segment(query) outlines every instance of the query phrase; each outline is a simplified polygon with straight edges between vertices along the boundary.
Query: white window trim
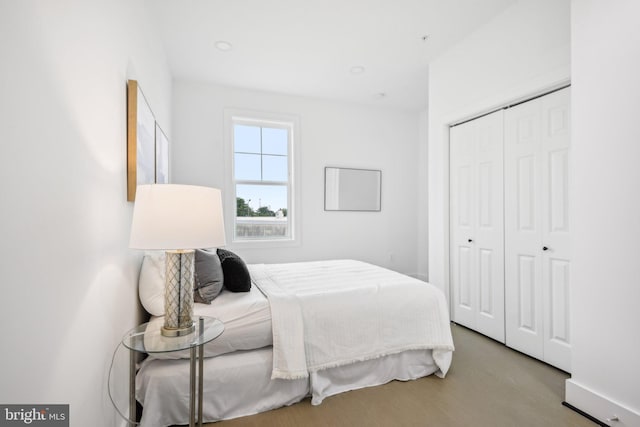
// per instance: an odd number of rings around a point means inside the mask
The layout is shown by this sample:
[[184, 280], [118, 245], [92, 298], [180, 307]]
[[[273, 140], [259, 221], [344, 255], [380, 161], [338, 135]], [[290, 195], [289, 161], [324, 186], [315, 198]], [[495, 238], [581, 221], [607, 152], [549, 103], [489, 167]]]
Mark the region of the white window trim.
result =
[[[295, 115], [264, 112], [240, 109], [224, 109], [224, 165], [225, 185], [223, 193], [225, 222], [225, 230], [227, 238], [227, 247], [231, 249], [236, 248], [274, 248], [299, 246], [301, 242], [300, 223], [301, 223], [299, 167], [301, 146], [299, 117]], [[261, 122], [267, 125], [271, 123], [278, 126], [286, 126], [291, 128], [291, 142], [289, 146], [290, 165], [289, 176], [289, 189], [288, 196], [289, 200], [288, 215], [290, 221], [290, 237], [286, 239], [260, 240], [235, 240], [235, 224], [236, 210], [234, 168], [233, 127], [234, 121], [246, 120], [250, 122]]]

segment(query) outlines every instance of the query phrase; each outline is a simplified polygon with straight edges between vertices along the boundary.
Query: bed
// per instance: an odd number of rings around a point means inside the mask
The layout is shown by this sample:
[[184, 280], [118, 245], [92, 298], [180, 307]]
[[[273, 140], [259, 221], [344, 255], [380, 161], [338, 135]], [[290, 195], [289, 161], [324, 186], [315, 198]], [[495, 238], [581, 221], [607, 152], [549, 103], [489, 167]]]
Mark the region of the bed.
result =
[[[236, 293], [223, 291], [210, 305], [195, 303], [194, 314], [217, 317], [225, 323], [225, 332], [217, 339], [205, 345], [203, 421], [209, 422], [249, 415], [292, 404], [310, 396], [312, 405], [318, 405], [327, 397], [350, 390], [383, 384], [393, 380], [410, 380], [434, 374], [444, 378], [450, 366], [453, 347], [447, 307], [443, 293], [432, 285], [387, 269], [355, 260], [333, 260], [280, 264], [248, 264], [252, 285], [249, 292]], [[188, 417], [189, 399], [188, 352], [153, 354], [142, 363], [136, 379], [136, 397], [143, 407], [141, 426], [167, 426], [185, 423]], [[147, 256], [143, 263], [141, 282], [158, 281], [163, 261]], [[161, 317], [154, 316], [151, 321], [162, 321]]]

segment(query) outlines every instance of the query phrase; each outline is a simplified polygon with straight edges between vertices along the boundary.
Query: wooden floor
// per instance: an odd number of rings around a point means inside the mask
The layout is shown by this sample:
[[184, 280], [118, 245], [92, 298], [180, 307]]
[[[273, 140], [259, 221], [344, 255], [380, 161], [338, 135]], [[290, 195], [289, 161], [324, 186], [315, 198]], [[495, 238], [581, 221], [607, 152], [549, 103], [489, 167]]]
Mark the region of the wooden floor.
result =
[[561, 405], [564, 395], [564, 384], [567, 374], [510, 349], [481, 335], [459, 326], [453, 325], [452, 329], [456, 348], [451, 369], [444, 380], [433, 376], [407, 382], [394, 381], [385, 385], [353, 391], [327, 398], [318, 406], [311, 406], [309, 398], [291, 406], [255, 415], [205, 425], [209, 427], [272, 426], [284, 427], [331, 426], [492, 426], [595, 426], [589, 420]]

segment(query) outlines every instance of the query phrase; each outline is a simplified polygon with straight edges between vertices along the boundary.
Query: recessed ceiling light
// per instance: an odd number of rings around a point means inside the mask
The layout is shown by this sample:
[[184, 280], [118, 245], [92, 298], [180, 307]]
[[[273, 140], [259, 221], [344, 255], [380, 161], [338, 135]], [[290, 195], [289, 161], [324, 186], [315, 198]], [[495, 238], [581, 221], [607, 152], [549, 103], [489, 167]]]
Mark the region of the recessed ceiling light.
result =
[[364, 66], [353, 66], [350, 70], [351, 74], [353, 74], [355, 75], [364, 73], [365, 69]]
[[215, 47], [220, 50], [226, 52], [231, 50], [233, 48], [232, 47], [231, 43], [224, 41], [216, 41], [215, 43]]

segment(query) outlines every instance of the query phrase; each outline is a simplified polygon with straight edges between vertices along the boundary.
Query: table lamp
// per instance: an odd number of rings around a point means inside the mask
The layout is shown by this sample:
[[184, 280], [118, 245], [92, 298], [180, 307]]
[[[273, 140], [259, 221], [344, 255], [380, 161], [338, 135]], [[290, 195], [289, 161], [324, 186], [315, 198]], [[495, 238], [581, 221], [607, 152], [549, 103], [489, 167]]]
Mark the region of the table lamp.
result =
[[165, 317], [162, 335], [174, 337], [190, 334], [196, 329], [193, 320], [193, 292], [195, 257], [195, 249], [225, 246], [225, 238], [221, 194], [219, 189], [197, 186], [169, 184], [151, 184], [137, 186], [130, 238], [130, 249], [165, 250]]

